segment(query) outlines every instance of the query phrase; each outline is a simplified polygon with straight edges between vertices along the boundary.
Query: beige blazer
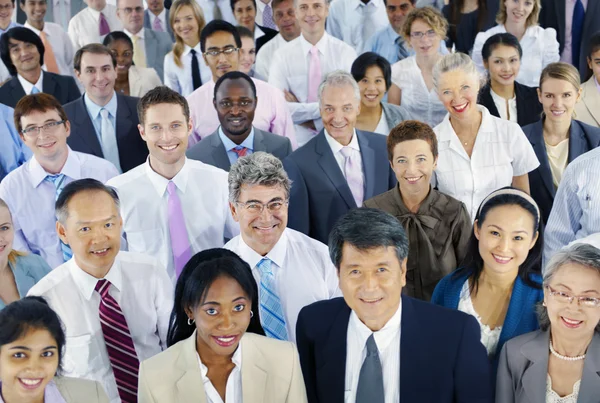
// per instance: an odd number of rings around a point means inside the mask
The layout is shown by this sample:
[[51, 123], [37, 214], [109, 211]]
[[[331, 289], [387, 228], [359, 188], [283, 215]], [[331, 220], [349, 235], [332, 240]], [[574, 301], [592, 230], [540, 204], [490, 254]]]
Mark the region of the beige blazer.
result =
[[[307, 397], [296, 348], [293, 343], [280, 341], [249, 333], [242, 337], [242, 394], [244, 403], [307, 403]], [[159, 354], [141, 363], [139, 374], [138, 403], [207, 403], [196, 347], [196, 332], [191, 337], [176, 344]]]
[[130, 92], [130, 96], [135, 97], [142, 97], [149, 91], [155, 87], [163, 85], [156, 71], [152, 68], [142, 68], [132, 65], [129, 70], [128, 77]]
[[576, 119], [593, 126], [600, 127], [600, 92], [597, 88], [593, 77], [582, 85], [583, 91], [581, 100], [575, 105]]
[[100, 382], [88, 380], [66, 377], [55, 377], [54, 381], [66, 403], [79, 403], [83, 402], [90, 403], [109, 403], [109, 400]]

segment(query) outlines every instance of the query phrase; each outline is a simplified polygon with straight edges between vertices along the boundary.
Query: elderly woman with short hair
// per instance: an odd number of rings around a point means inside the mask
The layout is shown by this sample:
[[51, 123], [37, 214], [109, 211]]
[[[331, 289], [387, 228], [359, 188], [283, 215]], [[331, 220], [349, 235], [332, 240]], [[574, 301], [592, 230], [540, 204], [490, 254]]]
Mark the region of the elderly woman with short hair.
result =
[[543, 304], [539, 308], [540, 330], [517, 337], [507, 342], [501, 353], [497, 376], [496, 401], [500, 403], [594, 403], [599, 401], [600, 391], [600, 291], [600, 250], [588, 244], [579, 243], [567, 247], [554, 255], [548, 264], [543, 278], [544, 294]]

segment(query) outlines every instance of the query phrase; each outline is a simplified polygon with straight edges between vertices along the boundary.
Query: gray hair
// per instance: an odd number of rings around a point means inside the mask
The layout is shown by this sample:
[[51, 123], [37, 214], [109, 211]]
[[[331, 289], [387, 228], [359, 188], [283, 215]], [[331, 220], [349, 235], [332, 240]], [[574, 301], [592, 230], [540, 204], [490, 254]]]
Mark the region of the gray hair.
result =
[[104, 185], [103, 183], [97, 180], [89, 178], [85, 179], [77, 180], [67, 184], [61, 192], [55, 204], [55, 214], [58, 222], [65, 226], [69, 215], [68, 206], [69, 201], [77, 194], [88, 191], [106, 192], [112, 199], [118, 211], [120, 211], [120, 201], [116, 190], [112, 187]]
[[[572, 245], [565, 247], [553, 255], [546, 267], [543, 276], [543, 284], [544, 288], [551, 282], [553, 277], [566, 265], [573, 264], [577, 264], [595, 270], [600, 276], [600, 249], [589, 244], [581, 243], [577, 243]], [[540, 302], [536, 307], [539, 322], [541, 330], [547, 330], [550, 326], [550, 319], [546, 308]], [[600, 322], [596, 327], [596, 331], [600, 331]]]
[[330, 233], [328, 242], [330, 258], [339, 271], [342, 258], [342, 253], [343, 245], [347, 243], [360, 250], [368, 250], [381, 247], [394, 247], [399, 261], [400, 262], [407, 258], [409, 249], [409, 244], [407, 236], [403, 226], [395, 217], [388, 213], [378, 209], [366, 208], [359, 208], [351, 210], [339, 219]]
[[232, 165], [228, 176], [229, 192], [229, 202], [236, 203], [239, 199], [242, 185], [259, 185], [271, 187], [277, 186], [281, 186], [285, 193], [287, 199], [289, 199], [291, 186], [291, 181], [283, 167], [282, 163], [277, 157], [265, 152], [256, 152], [240, 158]]
[[463, 53], [458, 52], [456, 53], [451, 53], [442, 57], [435, 65], [432, 72], [433, 83], [436, 90], [439, 90], [439, 83], [442, 74], [457, 70], [461, 70], [466, 74], [475, 77], [481, 88], [485, 84], [486, 80], [485, 76], [478, 71], [476, 66], [472, 59], [467, 55]]
[[326, 87], [329, 86], [340, 88], [340, 87], [351, 86], [353, 90], [356, 99], [360, 104], [361, 98], [360, 93], [360, 89], [356, 81], [351, 74], [343, 70], [334, 70], [326, 75], [326, 76], [319, 86], [318, 89], [318, 93], [319, 107], [321, 107], [321, 102], [322, 94]]

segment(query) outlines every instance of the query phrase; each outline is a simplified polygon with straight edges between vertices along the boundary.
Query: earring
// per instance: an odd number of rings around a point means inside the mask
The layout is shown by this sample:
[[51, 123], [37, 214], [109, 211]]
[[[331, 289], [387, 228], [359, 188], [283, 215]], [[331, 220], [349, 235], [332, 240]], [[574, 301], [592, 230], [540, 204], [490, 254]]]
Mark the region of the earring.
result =
[[191, 326], [194, 324], [194, 320], [188, 317], [187, 323], [190, 327]]
[[546, 306], [546, 304], [544, 300], [542, 303], [542, 304], [545, 308]]
[[250, 316], [252, 319], [254, 315], [253, 311], [250, 311]]

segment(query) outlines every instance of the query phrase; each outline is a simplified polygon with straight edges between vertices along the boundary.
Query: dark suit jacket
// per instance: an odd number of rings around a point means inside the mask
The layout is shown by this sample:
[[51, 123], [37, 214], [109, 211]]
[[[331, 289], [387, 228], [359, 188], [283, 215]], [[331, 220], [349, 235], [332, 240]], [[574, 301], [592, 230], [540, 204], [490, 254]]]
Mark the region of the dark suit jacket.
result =
[[[284, 166], [290, 178], [293, 182], [290, 199], [288, 226], [322, 242], [327, 244], [329, 233], [338, 218], [357, 206], [344, 176], [338, 165], [322, 130], [319, 134], [288, 156], [284, 161]], [[365, 180], [364, 201], [395, 187], [396, 179], [387, 158], [386, 137], [378, 134], [356, 130], [361, 154]]]
[[[532, 145], [537, 157], [540, 162], [540, 166], [529, 173], [529, 179], [531, 195], [539, 206], [544, 223], [546, 224], [551, 210], [556, 190], [554, 186], [543, 135], [543, 119], [522, 128], [525, 134]], [[576, 120], [573, 120], [570, 128], [569, 139], [568, 164], [580, 155], [600, 145], [600, 129], [586, 124]]]
[[[222, 169], [226, 171], [230, 171], [230, 162], [224, 145], [218, 133], [218, 129], [212, 134], [206, 137], [189, 149], [186, 154], [188, 158], [201, 161], [205, 163]], [[254, 128], [253, 151], [263, 151], [271, 154], [282, 160], [292, 153], [291, 141], [288, 138], [267, 132]]]
[[255, 41], [256, 51], [257, 54], [258, 52], [262, 46], [275, 37], [279, 32], [273, 29], [261, 26], [257, 24], [256, 23], [256, 27], [260, 28], [264, 33], [265, 35], [262, 36]]
[[[400, 347], [400, 403], [491, 403], [493, 394], [490, 376], [490, 366], [485, 349], [480, 342], [480, 328], [475, 318], [460, 311], [447, 309], [408, 297], [402, 296]], [[309, 403], [344, 403], [347, 339], [347, 334], [351, 310], [342, 297], [330, 300], [320, 301], [303, 308], [299, 315], [296, 330], [296, 340]]]
[[[174, 42], [175, 41], [174, 34], [169, 22], [170, 17], [169, 14], [169, 9], [165, 9], [165, 15], [166, 27], [164, 27], [170, 36], [172, 41]], [[149, 10], [145, 10], [144, 15], [144, 28], [152, 30], [151, 20], [150, 19]]]
[[[138, 98], [131, 97], [117, 94], [117, 103], [116, 134], [121, 168], [125, 172], [145, 162], [148, 155], [148, 149], [141, 137], [137, 127], [139, 123], [137, 109]], [[71, 124], [71, 134], [68, 138], [68, 144], [73, 150], [90, 154], [103, 158], [104, 157], [99, 140], [82, 96], [77, 100], [63, 106]]]
[[[536, 88], [523, 85], [515, 81], [515, 93], [517, 109], [517, 117], [518, 123], [521, 127], [535, 122], [540, 119], [543, 108], [539, 101]], [[479, 91], [479, 98], [478, 103], [486, 107], [493, 116], [500, 117], [499, 112], [493, 99], [491, 93], [491, 87], [488, 84]]]
[[[82, 95], [73, 77], [69, 76], [65, 76], [43, 71], [43, 75], [42, 92], [52, 95], [63, 105], [75, 100]], [[0, 103], [14, 108], [20, 99], [26, 95], [22, 85], [16, 76], [0, 87]]]

